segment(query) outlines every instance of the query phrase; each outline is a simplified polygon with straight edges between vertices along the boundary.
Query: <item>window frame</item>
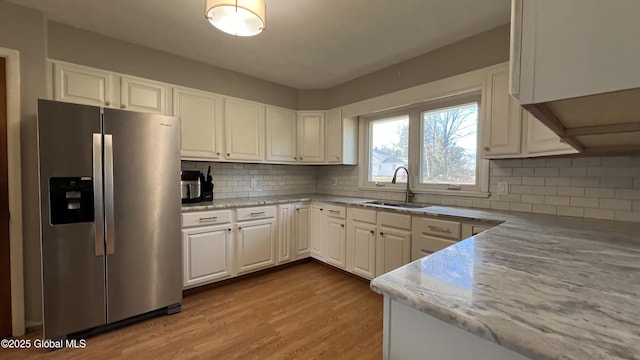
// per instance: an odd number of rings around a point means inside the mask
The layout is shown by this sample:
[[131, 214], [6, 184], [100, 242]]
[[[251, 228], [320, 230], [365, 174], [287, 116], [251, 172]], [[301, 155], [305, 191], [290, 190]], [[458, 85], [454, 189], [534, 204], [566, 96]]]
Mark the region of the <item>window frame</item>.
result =
[[[434, 194], [446, 196], [489, 197], [489, 161], [482, 158], [482, 135], [484, 119], [484, 106], [482, 89], [469, 89], [463, 92], [389, 110], [383, 111], [360, 117], [361, 142], [363, 145], [361, 149], [361, 166], [359, 186], [360, 190], [368, 190], [402, 192], [406, 191], [406, 183], [394, 184], [369, 181], [371, 142], [372, 144], [371, 123], [380, 120], [405, 115], [409, 115], [409, 155], [408, 164], [410, 175], [408, 180], [410, 188], [414, 193]], [[446, 184], [420, 183], [422, 157], [421, 136], [423, 129], [422, 113], [471, 103], [476, 102], [478, 107], [477, 120], [476, 165], [476, 183], [472, 185], [465, 185], [453, 186]]]

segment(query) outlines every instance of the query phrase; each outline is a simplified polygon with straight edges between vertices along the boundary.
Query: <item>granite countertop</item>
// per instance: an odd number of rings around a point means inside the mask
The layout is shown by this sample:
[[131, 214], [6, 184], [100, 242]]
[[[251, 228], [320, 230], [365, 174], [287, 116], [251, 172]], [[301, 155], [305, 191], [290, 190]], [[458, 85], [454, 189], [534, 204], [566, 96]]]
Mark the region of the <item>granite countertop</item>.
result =
[[183, 206], [184, 211], [309, 201], [333, 202], [347, 205], [391, 210], [411, 214], [500, 224], [484, 232], [372, 280], [371, 288], [375, 291], [486, 339], [534, 359], [640, 359], [640, 224], [522, 213], [437, 206], [414, 209], [399, 209], [364, 204], [368, 199], [313, 194], [224, 200]]

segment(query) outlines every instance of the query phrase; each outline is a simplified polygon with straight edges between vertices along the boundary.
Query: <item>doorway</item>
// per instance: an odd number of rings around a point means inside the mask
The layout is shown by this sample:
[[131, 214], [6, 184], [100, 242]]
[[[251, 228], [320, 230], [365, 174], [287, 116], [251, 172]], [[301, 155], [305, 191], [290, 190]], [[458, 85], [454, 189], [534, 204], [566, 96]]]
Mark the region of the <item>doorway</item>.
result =
[[5, 58], [0, 57], [0, 337], [7, 337], [12, 335], [11, 283], [10, 254], [9, 219], [8, 167], [7, 134], [6, 67], [6, 63]]

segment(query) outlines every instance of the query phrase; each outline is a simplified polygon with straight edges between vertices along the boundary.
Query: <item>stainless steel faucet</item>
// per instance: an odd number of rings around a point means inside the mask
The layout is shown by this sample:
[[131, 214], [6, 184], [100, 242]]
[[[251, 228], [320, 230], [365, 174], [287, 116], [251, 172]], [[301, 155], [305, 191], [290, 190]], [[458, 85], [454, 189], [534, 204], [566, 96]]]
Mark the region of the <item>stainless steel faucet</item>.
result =
[[408, 168], [407, 168], [403, 166], [399, 166], [395, 171], [391, 182], [392, 184], [396, 184], [397, 176], [397, 174], [400, 169], [404, 169], [407, 175], [407, 180], [406, 184], [407, 184], [406, 190], [405, 201], [407, 203], [411, 202], [411, 200], [415, 195], [410, 189], [410, 174]]

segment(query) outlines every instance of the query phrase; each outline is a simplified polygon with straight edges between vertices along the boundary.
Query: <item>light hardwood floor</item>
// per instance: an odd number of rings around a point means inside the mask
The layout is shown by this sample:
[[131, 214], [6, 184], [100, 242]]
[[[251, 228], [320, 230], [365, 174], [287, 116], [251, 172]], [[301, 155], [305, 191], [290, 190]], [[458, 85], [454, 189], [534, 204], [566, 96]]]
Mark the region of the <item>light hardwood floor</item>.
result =
[[[184, 297], [180, 314], [159, 317], [89, 338], [85, 349], [67, 349], [46, 353], [39, 349], [21, 350], [0, 349], [0, 359], [183, 359], [378, 359], [382, 359], [382, 297], [370, 290], [368, 284], [314, 262], [309, 262], [254, 277]], [[42, 335], [34, 332], [23, 339], [35, 339]]]

